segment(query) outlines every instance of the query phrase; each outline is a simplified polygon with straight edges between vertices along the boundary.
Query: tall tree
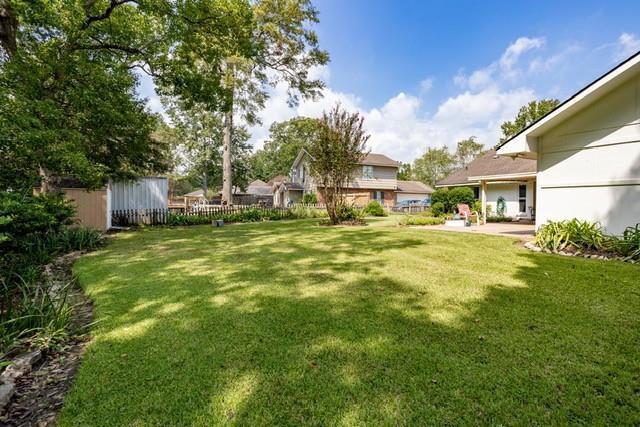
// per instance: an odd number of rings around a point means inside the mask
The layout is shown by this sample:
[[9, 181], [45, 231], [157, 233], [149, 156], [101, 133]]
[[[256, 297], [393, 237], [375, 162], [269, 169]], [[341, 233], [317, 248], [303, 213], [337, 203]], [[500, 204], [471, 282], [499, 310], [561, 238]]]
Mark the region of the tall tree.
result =
[[425, 154], [415, 160], [412, 167], [412, 171], [414, 178], [433, 187], [437, 181], [448, 175], [455, 169], [456, 163], [456, 159], [454, 155], [450, 153], [447, 147], [444, 146], [440, 148], [427, 148]]
[[301, 149], [311, 141], [318, 127], [318, 120], [305, 117], [296, 117], [289, 120], [281, 122], [275, 122], [270, 126], [269, 133], [269, 138], [264, 144], [263, 148], [256, 151], [251, 160], [252, 168], [252, 177], [266, 181], [277, 175], [288, 175], [293, 162]]
[[225, 59], [223, 86], [225, 94], [222, 110], [224, 114], [223, 175], [223, 202], [231, 203], [232, 175], [231, 155], [234, 116], [235, 112], [241, 112], [245, 121], [250, 124], [258, 122], [257, 112], [263, 107], [268, 93], [267, 88], [283, 82], [288, 88], [290, 105], [298, 104], [300, 96], [314, 98], [321, 95], [321, 89], [325, 86], [321, 80], [309, 78], [309, 68], [328, 63], [328, 54], [319, 48], [316, 33], [309, 28], [309, 24], [318, 23], [318, 13], [309, 0], [258, 0], [252, 6], [253, 26], [247, 29], [254, 47], [253, 51], [234, 48]]
[[402, 163], [399, 168], [398, 171], [397, 175], [397, 179], [402, 180], [411, 180], [413, 179], [413, 175], [412, 166], [410, 163]]
[[545, 99], [538, 101], [535, 100], [520, 108], [519, 112], [514, 120], [505, 122], [501, 125], [502, 132], [501, 143], [513, 137], [532, 124], [554, 109], [559, 105], [560, 101], [556, 99]]
[[366, 144], [369, 138], [363, 128], [364, 118], [357, 113], [350, 114], [337, 105], [329, 112], [324, 112], [316, 135], [308, 146], [308, 151], [311, 158], [309, 163], [310, 171], [318, 186], [318, 190], [323, 197], [330, 220], [334, 224], [339, 223], [340, 219], [337, 213], [338, 208], [344, 203], [344, 191], [358, 164], [366, 155]]
[[120, 0], [89, 0], [82, 2], [71, 0], [0, 0], [0, 140], [0, 188], [29, 188], [39, 172], [46, 180], [53, 180], [58, 175], [74, 175], [90, 187], [99, 186], [107, 177], [128, 177], [166, 169], [166, 148], [150, 137], [158, 118], [146, 111], [143, 101], [134, 95], [137, 79], [134, 68], [143, 67], [159, 56], [166, 46], [156, 38], [158, 28], [162, 29], [167, 16], [158, 12], [163, 1], [147, 2]]
[[[190, 108], [179, 102], [168, 103], [168, 113], [173, 125], [172, 132], [176, 141], [173, 145], [176, 161], [180, 170], [188, 176], [193, 183], [203, 189], [204, 193], [208, 194], [211, 187], [218, 189], [222, 186], [222, 152], [224, 128], [220, 115], [212, 114], [200, 105], [194, 105]], [[251, 147], [247, 142], [250, 136], [245, 127], [235, 127], [233, 134], [233, 149], [232, 156], [234, 180], [239, 188], [246, 188], [249, 170], [249, 157], [251, 153]]]
[[476, 141], [477, 138], [474, 135], [466, 139], [458, 141], [456, 148], [455, 156], [457, 165], [460, 168], [464, 167], [472, 161], [479, 156], [484, 153], [484, 145]]

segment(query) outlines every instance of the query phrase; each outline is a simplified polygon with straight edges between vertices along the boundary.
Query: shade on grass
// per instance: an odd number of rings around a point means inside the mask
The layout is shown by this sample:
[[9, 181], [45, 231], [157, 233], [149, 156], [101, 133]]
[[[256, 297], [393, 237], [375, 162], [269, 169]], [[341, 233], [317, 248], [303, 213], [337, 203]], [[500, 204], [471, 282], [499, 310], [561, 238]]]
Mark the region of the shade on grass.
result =
[[497, 423], [508, 424], [640, 424], [640, 269], [634, 265], [532, 253], [520, 248], [507, 238], [394, 227], [390, 218], [365, 227], [321, 228], [308, 221], [235, 225], [217, 229], [206, 227], [152, 229], [119, 235], [109, 247], [81, 258], [75, 269], [86, 292], [95, 302], [98, 324], [76, 380], [62, 410], [61, 426], [268, 424], [280, 425], [443, 424]]

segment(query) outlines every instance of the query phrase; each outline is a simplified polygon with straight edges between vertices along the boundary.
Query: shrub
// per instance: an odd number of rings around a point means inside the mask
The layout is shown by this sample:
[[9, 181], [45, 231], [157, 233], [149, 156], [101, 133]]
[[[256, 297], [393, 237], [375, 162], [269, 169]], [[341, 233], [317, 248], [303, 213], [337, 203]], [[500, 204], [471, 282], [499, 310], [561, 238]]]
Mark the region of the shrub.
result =
[[486, 221], [489, 222], [498, 223], [505, 222], [509, 222], [513, 221], [513, 218], [509, 216], [487, 216]]
[[339, 222], [353, 222], [357, 223], [359, 222], [363, 222], [364, 216], [363, 210], [359, 209], [352, 205], [346, 204], [341, 204], [337, 206], [336, 212]]
[[379, 217], [386, 216], [386, 211], [385, 213], [384, 209], [381, 204], [377, 201], [370, 201], [364, 209], [364, 214], [370, 216], [375, 216]]
[[445, 220], [444, 218], [440, 217], [415, 216], [414, 216], [407, 215], [402, 218], [399, 225], [437, 225], [444, 224]]
[[440, 216], [446, 213], [445, 206], [443, 202], [439, 201], [434, 203], [433, 203], [431, 207], [431, 211], [434, 216]]
[[434, 191], [431, 196], [431, 202], [432, 210], [434, 205], [439, 204], [439, 206], [442, 206], [443, 213], [448, 211], [449, 201], [449, 194], [450, 190], [447, 188], [439, 188]]
[[302, 202], [304, 204], [317, 204], [318, 202], [317, 195], [312, 192], [308, 192], [303, 195]]
[[297, 205], [290, 209], [292, 217], [296, 219], [317, 218], [325, 218], [329, 216], [326, 210], [308, 206], [301, 205]]
[[432, 205], [439, 202], [443, 204], [445, 214], [446, 213], [452, 213], [456, 212], [457, 205], [463, 203], [473, 207], [475, 199], [473, 190], [468, 187], [457, 187], [452, 189], [442, 188], [435, 190], [431, 197]]
[[456, 211], [458, 204], [466, 204], [470, 207], [472, 206], [475, 200], [474, 193], [472, 189], [468, 187], [457, 187], [450, 190], [448, 199], [450, 204], [448, 211], [452, 212]]
[[71, 309], [66, 300], [66, 289], [52, 295], [47, 284], [43, 283], [42, 266], [52, 261], [54, 257], [71, 251], [94, 249], [103, 243], [103, 235], [97, 230], [78, 227], [71, 227], [74, 210], [73, 204], [63, 198], [62, 194], [35, 195], [4, 192], [0, 192], [0, 350], [8, 349], [16, 339], [38, 339], [40, 345], [48, 345], [58, 337], [63, 337], [69, 324]]
[[557, 222], [551, 221], [541, 226], [536, 235], [535, 242], [537, 246], [554, 251], [558, 251], [567, 248], [572, 248], [578, 250], [602, 250], [605, 246], [606, 238], [599, 223], [594, 223], [574, 219], [567, 221], [563, 221]]
[[608, 242], [608, 247], [614, 252], [625, 258], [625, 260], [635, 259], [636, 260], [640, 260], [640, 223], [632, 227], [627, 227], [620, 238], [614, 236], [610, 236]]

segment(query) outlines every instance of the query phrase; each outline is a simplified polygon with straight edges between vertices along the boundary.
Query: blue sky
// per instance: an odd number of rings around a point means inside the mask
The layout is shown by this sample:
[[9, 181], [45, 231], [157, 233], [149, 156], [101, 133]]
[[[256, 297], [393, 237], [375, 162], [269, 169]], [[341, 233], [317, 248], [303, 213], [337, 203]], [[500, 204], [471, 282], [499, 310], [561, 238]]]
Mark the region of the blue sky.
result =
[[[327, 82], [325, 97], [318, 102], [305, 102], [295, 109], [287, 108], [284, 87], [275, 88], [263, 114], [263, 125], [251, 128], [253, 142], [258, 148], [266, 137], [270, 123], [298, 115], [316, 116], [339, 100], [347, 108], [360, 111], [365, 117], [365, 125], [371, 134], [370, 149], [403, 161], [409, 161], [423, 153], [427, 146], [454, 146], [457, 140], [474, 135], [488, 147], [497, 143], [500, 122], [513, 117], [521, 105], [532, 99], [551, 97], [564, 99], [640, 48], [640, 2], [500, 1], [314, 0], [320, 12], [320, 23], [316, 27], [322, 47], [332, 55], [330, 65], [313, 71]], [[151, 108], [159, 108], [149, 84], [143, 84], [142, 95], [149, 97]]]

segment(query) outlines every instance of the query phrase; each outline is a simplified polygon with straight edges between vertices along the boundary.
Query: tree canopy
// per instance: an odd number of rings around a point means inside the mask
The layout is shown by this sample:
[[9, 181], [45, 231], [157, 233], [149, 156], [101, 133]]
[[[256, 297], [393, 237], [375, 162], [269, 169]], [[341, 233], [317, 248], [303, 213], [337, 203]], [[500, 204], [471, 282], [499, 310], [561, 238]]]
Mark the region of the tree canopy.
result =
[[560, 101], [556, 99], [543, 99], [539, 101], [533, 100], [526, 105], [521, 107], [516, 117], [513, 121], [506, 121], [501, 125], [502, 135], [500, 142], [506, 141], [516, 135], [554, 109], [559, 105]]
[[289, 120], [281, 122], [275, 122], [270, 126], [269, 133], [269, 138], [265, 142], [263, 147], [255, 152], [251, 159], [252, 175], [255, 179], [260, 179], [266, 182], [275, 176], [280, 175], [288, 175], [293, 162], [301, 149], [309, 143], [313, 138], [318, 129], [319, 120], [305, 117], [296, 117]]
[[90, 187], [98, 186], [110, 177], [130, 177], [140, 174], [167, 170], [167, 149], [151, 137], [159, 118], [145, 110], [144, 100], [134, 95], [138, 80], [134, 69], [143, 68], [158, 60], [165, 46], [158, 38], [158, 30], [163, 28], [167, 19], [161, 7], [165, 2], [42, 0], [3, 0], [0, 4], [0, 13], [3, 17], [0, 27], [0, 129], [0, 188], [30, 188], [39, 173], [50, 179], [58, 175], [73, 175]]

